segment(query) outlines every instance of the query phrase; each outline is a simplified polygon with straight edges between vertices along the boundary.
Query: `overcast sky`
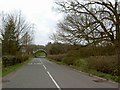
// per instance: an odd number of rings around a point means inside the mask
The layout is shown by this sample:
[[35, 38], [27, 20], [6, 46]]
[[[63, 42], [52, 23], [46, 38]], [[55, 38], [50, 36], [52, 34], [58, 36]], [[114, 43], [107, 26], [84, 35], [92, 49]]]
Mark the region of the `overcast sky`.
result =
[[27, 20], [28, 21], [30, 21], [30, 23], [34, 23], [35, 24], [34, 41], [35, 44], [45, 45], [46, 44], [50, 41], [49, 36], [51, 33], [55, 32], [56, 28], [54, 27], [56, 27], [56, 23], [59, 21], [62, 16], [54, 11], [53, 10], [52, 8], [54, 4], [54, 0], [0, 0], [0, 12], [4, 11], [5, 12], [11, 12], [17, 10], [19, 11], [20, 10]]

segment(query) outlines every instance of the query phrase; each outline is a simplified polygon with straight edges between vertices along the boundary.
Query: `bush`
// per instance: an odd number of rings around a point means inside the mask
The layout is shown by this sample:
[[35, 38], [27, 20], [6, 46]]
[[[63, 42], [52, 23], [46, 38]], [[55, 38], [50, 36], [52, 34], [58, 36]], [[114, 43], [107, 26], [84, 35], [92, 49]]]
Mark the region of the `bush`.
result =
[[29, 59], [29, 55], [27, 54], [23, 54], [22, 56], [22, 60], [25, 61]]
[[3, 67], [12, 66], [10, 65], [15, 65], [16, 63], [16, 57], [14, 56], [9, 55], [7, 56], [3, 56], [2, 59]]
[[86, 68], [87, 64], [87, 63], [86, 59], [77, 59], [74, 63], [75, 66], [80, 67], [84, 69]]
[[68, 51], [69, 56], [73, 56], [76, 57], [74, 56], [81, 58], [87, 58], [91, 56], [108, 56], [115, 55], [115, 47], [113, 46], [100, 47], [90, 46], [85, 47], [77, 46], [73, 46], [70, 51]]
[[74, 49], [76, 50], [71, 50], [67, 53], [66, 57], [63, 58], [63, 62], [67, 64], [67, 65], [71, 65], [80, 66], [82, 62], [79, 58], [84, 57], [80, 50], [78, 50]]
[[118, 75], [118, 65], [117, 56], [97, 56], [95, 57], [91, 57], [87, 60], [88, 62], [88, 68], [97, 70], [98, 71], [105, 73], [113, 74], [114, 75]]
[[23, 55], [19, 53], [20, 54], [18, 54], [15, 56], [11, 55], [7, 55], [2, 57], [2, 64], [3, 62], [2, 66], [5, 67], [11, 66], [16, 64], [21, 63], [27, 60], [28, 60], [29, 56], [27, 54], [23, 54]]
[[63, 60], [64, 63], [68, 65], [73, 65], [75, 61], [75, 58], [73, 57], [65, 57]]
[[18, 63], [21, 63], [27, 60], [28, 60], [29, 56], [28, 54], [20, 52], [19, 51], [16, 55], [16, 56]]
[[48, 59], [49, 58], [53, 60], [61, 62], [66, 55], [64, 54], [61, 54], [57, 55], [48, 55]]

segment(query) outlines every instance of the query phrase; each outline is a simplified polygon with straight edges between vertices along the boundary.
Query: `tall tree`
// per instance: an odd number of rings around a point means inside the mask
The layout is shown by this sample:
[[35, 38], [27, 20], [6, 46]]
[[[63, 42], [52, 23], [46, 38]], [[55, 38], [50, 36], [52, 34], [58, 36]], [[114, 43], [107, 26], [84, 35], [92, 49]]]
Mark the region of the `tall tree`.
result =
[[[58, 10], [65, 13], [65, 17], [64, 21], [59, 23], [58, 25], [59, 29], [57, 35], [58, 35], [58, 39], [66, 40], [71, 43], [76, 43], [77, 40], [77, 44], [89, 45], [92, 44], [102, 45], [103, 42], [110, 43], [116, 47], [116, 53], [118, 57], [118, 62], [120, 61], [120, 1], [118, 0], [89, 0], [83, 1], [81, 4], [80, 0], [68, 0], [64, 1], [56, 1], [56, 3], [58, 6]], [[120, 75], [120, 63], [118, 63], [118, 74]], [[82, 43], [81, 42], [85, 42], [84, 44]], [[80, 42], [78, 42], [79, 40]]]
[[[21, 39], [25, 34], [27, 32], [29, 35], [31, 24], [28, 24], [21, 14], [21, 12], [16, 13], [4, 14], [2, 17], [2, 23], [0, 28], [2, 37], [2, 41], [3, 55], [9, 54], [11, 55], [15, 55], [16, 53], [16, 52], [20, 51]], [[29, 37], [31, 37], [30, 34]]]
[[120, 17], [118, 9], [119, 9], [119, 3], [117, 0], [113, 2], [109, 0], [96, 0], [88, 1], [84, 3], [80, 3], [80, 1], [76, 0], [68, 0], [66, 1], [57, 1], [56, 4], [58, 5], [58, 9], [66, 14], [64, 21], [60, 22], [58, 25], [59, 29], [57, 33], [59, 39], [67, 40], [69, 42], [74, 43], [81, 44], [81, 42], [85, 42], [84, 45], [88, 45], [92, 43], [96, 43], [98, 44], [104, 42], [109, 42], [115, 45], [119, 46], [120, 38], [120, 21], [119, 17]]
[[2, 53], [3, 55], [10, 54], [15, 55], [15, 54], [19, 49], [17, 38], [15, 35], [15, 24], [12, 19], [9, 19], [7, 23], [6, 23], [4, 28], [5, 30], [4, 34], [2, 34], [3, 38], [2, 43], [2, 49], [3, 47], [2, 51], [3, 49]]

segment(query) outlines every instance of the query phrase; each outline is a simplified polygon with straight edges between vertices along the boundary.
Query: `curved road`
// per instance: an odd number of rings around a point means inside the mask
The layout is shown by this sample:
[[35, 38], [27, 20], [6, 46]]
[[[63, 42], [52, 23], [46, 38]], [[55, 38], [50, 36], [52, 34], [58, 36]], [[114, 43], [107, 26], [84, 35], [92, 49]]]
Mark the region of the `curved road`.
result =
[[35, 58], [28, 63], [15, 72], [12, 73], [8, 75], [3, 78], [3, 88], [56, 88], [58, 90], [64, 90], [66, 88], [102, 88], [107, 88], [103, 90], [110, 90], [119, 90], [115, 88], [119, 87], [118, 86], [118, 84], [106, 81], [96, 82], [94, 81], [99, 78], [91, 77], [85, 74], [72, 69], [68, 67], [63, 65], [59, 65], [53, 62], [49, 61], [44, 58]]

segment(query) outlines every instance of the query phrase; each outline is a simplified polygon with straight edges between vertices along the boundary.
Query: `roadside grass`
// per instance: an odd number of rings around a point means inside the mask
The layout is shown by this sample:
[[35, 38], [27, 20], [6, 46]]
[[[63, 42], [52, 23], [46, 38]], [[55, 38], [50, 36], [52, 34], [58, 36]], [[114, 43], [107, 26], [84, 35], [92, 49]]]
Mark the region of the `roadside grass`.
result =
[[90, 70], [88, 73], [92, 74], [99, 77], [105, 78], [107, 80], [115, 81], [116, 82], [120, 82], [119, 80], [120, 76], [115, 76], [110, 74], [99, 72], [95, 70]]
[[2, 73], [2, 77], [14, 71], [15, 71], [21, 67], [29, 62], [32, 58], [29, 58], [28, 60], [22, 63], [21, 63], [11, 66], [5, 67], [7, 68], [2, 68], [1, 73]]
[[[90, 76], [97, 76], [103, 78], [107, 80], [115, 81], [116, 82], [120, 82], [120, 76], [116, 76], [109, 74], [100, 72], [96, 70], [90, 69], [85, 69], [77, 66], [71, 65], [70, 66], [70, 67], [79, 71], [85, 72], [86, 73]], [[67, 64], [67, 66], [68, 66], [68, 65]]]
[[[75, 60], [74, 64], [70, 65], [69, 65], [62, 60], [58, 60], [52, 59], [48, 57], [49, 60], [58, 64], [60, 64], [68, 66], [79, 71], [85, 72], [86, 73], [91, 76], [97, 76], [103, 78], [107, 80], [115, 81], [116, 82], [120, 82], [120, 76], [116, 75], [111, 75], [113, 74], [104, 73], [99, 71], [98, 72], [96, 68], [90, 68], [92, 67], [88, 65], [89, 61], [88, 63], [87, 59], [92, 59], [90, 58], [81, 58], [83, 59], [79, 58], [79, 59], [74, 57], [74, 62]], [[103, 62], [103, 57], [100, 58], [96, 60], [99, 60], [101, 61], [101, 59], [103, 64], [107, 62]], [[112, 58], [111, 59], [109, 63], [106, 64], [111, 64], [111, 60], [112, 62], [114, 57], [111, 58], [111, 57], [109, 57], [109, 59]], [[93, 63], [98, 65], [100, 63], [97, 62], [95, 62]], [[108, 57], [105, 58], [104, 56], [105, 60], [107, 58], [108, 61]], [[91, 63], [89, 63], [94, 66], [92, 62], [92, 64]], [[100, 68], [102, 69], [101, 66]], [[94, 58], [96, 59], [96, 57]]]

